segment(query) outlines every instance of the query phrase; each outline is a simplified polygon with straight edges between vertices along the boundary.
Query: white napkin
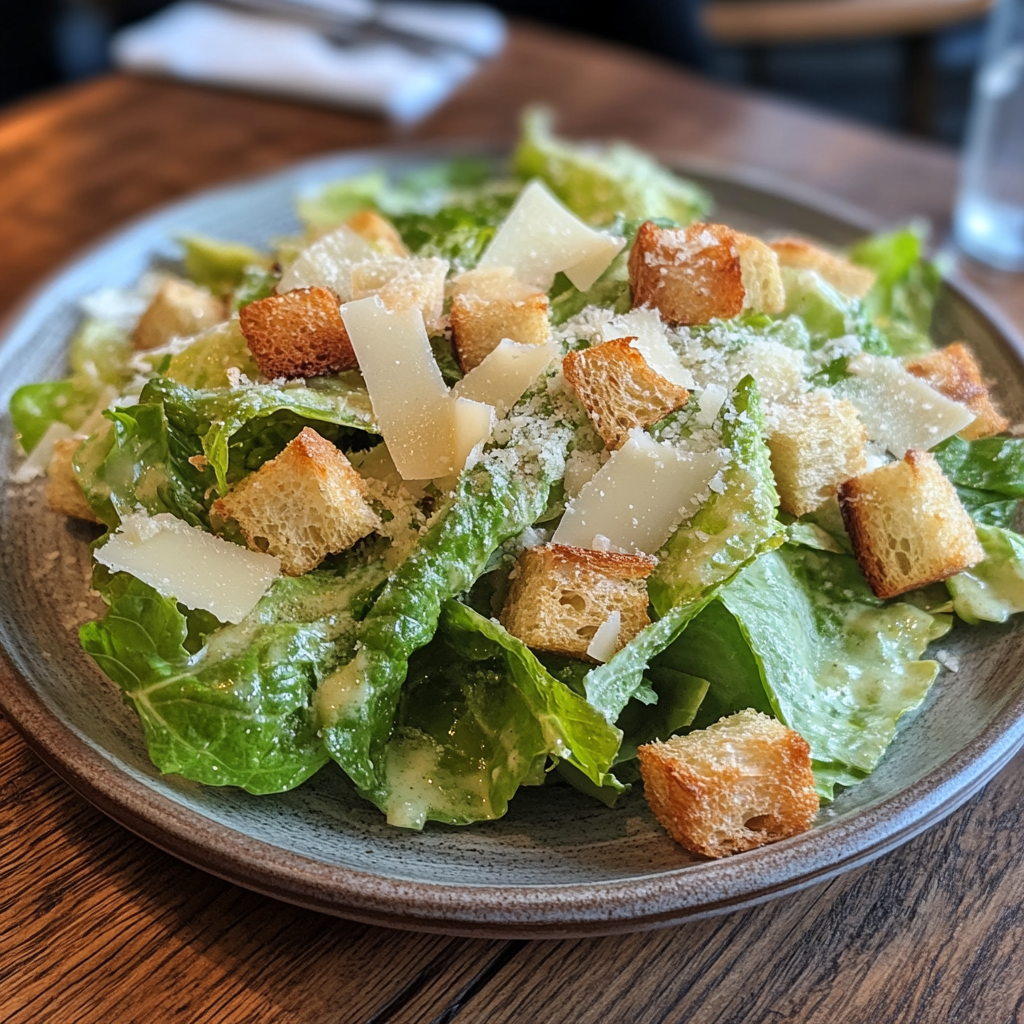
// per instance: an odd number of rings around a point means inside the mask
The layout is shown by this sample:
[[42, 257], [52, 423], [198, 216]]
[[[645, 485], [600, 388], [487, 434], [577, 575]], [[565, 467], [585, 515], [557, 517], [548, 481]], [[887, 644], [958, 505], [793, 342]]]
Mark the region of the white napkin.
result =
[[505, 36], [504, 20], [493, 9], [474, 4], [397, 2], [366, 5], [381, 23], [422, 34], [441, 44], [457, 40], [461, 50], [439, 48], [438, 54], [416, 54], [391, 41], [338, 46], [309, 26], [282, 19], [250, 14], [192, 0], [184, 0], [144, 21], [122, 30], [112, 40], [112, 59], [121, 69], [319, 101], [384, 115], [405, 124], [423, 118], [445, 100], [479, 65], [473, 55], [489, 57], [501, 50]]

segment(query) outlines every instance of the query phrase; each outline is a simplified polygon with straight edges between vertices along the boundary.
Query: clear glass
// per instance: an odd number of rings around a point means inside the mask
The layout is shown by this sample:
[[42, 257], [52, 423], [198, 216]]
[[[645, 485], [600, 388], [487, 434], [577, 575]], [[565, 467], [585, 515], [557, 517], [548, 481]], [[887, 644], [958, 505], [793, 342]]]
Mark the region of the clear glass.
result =
[[1024, 270], [1024, 0], [998, 0], [991, 14], [983, 60], [977, 76], [962, 165], [960, 189], [954, 219], [956, 241], [968, 255], [1003, 270]]

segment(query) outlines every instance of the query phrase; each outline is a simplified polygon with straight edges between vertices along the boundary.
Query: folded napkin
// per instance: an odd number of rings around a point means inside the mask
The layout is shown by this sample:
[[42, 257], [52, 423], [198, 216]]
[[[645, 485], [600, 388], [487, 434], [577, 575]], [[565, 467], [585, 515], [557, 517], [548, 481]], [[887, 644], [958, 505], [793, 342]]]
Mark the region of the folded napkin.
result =
[[[116, 34], [112, 42], [112, 60], [121, 69], [324, 102], [383, 115], [402, 123], [417, 121], [431, 112], [477, 69], [480, 59], [499, 53], [505, 38], [504, 20], [493, 9], [474, 4], [400, 2], [364, 4], [378, 25], [420, 35], [439, 45], [417, 53], [391, 40], [346, 44], [333, 43], [316, 29], [284, 18], [252, 14], [193, 0], [185, 0]], [[324, 0], [317, 7], [329, 11], [333, 5]]]

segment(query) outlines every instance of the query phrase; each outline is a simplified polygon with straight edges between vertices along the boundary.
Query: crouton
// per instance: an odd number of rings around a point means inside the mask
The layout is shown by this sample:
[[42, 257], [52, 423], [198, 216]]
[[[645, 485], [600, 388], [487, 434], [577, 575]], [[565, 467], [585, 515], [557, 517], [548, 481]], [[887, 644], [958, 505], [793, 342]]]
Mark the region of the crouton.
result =
[[344, 223], [379, 252], [396, 257], [409, 257], [410, 253], [394, 224], [372, 209], [364, 209], [355, 213]]
[[845, 258], [806, 241], [794, 238], [784, 238], [770, 244], [777, 255], [781, 266], [796, 269], [806, 269], [814, 271], [829, 284], [845, 296], [853, 298], [863, 298], [876, 281], [876, 273], [868, 268], [857, 265]]
[[740, 257], [742, 282], [744, 289], [744, 307], [766, 313], [779, 313], [785, 308], [786, 302], [785, 290], [778, 259], [773, 250], [764, 242], [754, 237], [736, 232], [735, 242]]
[[620, 613], [621, 623], [614, 650], [619, 650], [649, 624], [646, 580], [657, 564], [646, 556], [597, 551], [560, 544], [550, 544], [523, 551], [511, 576], [511, 586], [500, 617], [501, 622], [509, 632], [533, 648], [593, 661], [587, 651], [599, 628], [616, 611]]
[[516, 280], [510, 267], [487, 267], [466, 272], [452, 282], [453, 293], [450, 314], [453, 341], [461, 368], [465, 374], [478, 365], [505, 338], [521, 344], [546, 344], [550, 334], [548, 297]]
[[674, 840], [692, 852], [715, 858], [753, 849], [804, 832], [810, 827], [819, 806], [812, 769], [809, 744], [801, 735], [762, 713], [748, 709], [725, 718], [707, 728], [639, 747], [638, 752], [645, 796], [652, 811]]
[[133, 344], [136, 350], [148, 350], [162, 347], [176, 337], [190, 337], [224, 320], [228, 313], [222, 301], [203, 288], [185, 281], [171, 279], [164, 282], [139, 320], [133, 334]]
[[962, 505], [955, 490], [931, 454], [909, 450], [902, 461], [889, 464], [841, 484], [838, 491], [839, 504], [857, 561], [874, 594], [881, 598], [889, 598], [947, 578], [984, 560], [985, 554], [977, 538], [974, 523]]
[[569, 352], [563, 360], [563, 374], [587, 410], [596, 429], [609, 449], [618, 449], [626, 442], [630, 428], [650, 426], [687, 403], [689, 394], [688, 390], [666, 379], [651, 368], [638, 350], [632, 347], [633, 338], [624, 338], [606, 342], [588, 349]]
[[995, 435], [1007, 429], [1009, 423], [992, 401], [981, 375], [980, 369], [971, 351], [960, 341], [939, 350], [922, 356], [907, 364], [905, 369], [915, 376], [924, 379], [943, 395], [965, 406], [978, 417], [959, 433], [967, 441]]
[[867, 434], [852, 403], [835, 397], [825, 390], [816, 390], [800, 396], [776, 410], [776, 423], [768, 437], [772, 468], [782, 508], [790, 514], [798, 517], [815, 510], [834, 494], [838, 485], [866, 470], [865, 446]]
[[439, 322], [442, 313], [444, 298], [444, 285], [448, 267], [447, 261], [435, 258], [404, 258], [393, 257], [357, 263], [351, 270], [352, 298], [357, 300], [376, 294], [388, 310], [393, 312], [413, 308], [421, 310], [428, 329]]
[[272, 379], [314, 376], [354, 368], [357, 363], [341, 314], [337, 297], [327, 288], [312, 287], [296, 289], [252, 302], [241, 309], [239, 314], [240, 326], [259, 369], [267, 377]]
[[79, 436], [59, 439], [54, 443], [53, 452], [47, 470], [48, 478], [45, 495], [47, 504], [50, 509], [70, 517], [100, 523], [100, 519], [96, 516], [84, 495], [73, 468], [73, 456], [84, 439]]
[[629, 274], [633, 307], [653, 306], [668, 323], [687, 325], [706, 323], [715, 318], [730, 319], [748, 308], [777, 313], [785, 307], [785, 296], [777, 258], [769, 247], [758, 240], [721, 225], [700, 223], [677, 229], [660, 228], [649, 221], [641, 225], [629, 257]]
[[358, 540], [381, 527], [379, 519], [364, 499], [365, 483], [342, 452], [308, 426], [276, 457], [242, 480], [227, 496], [213, 503], [213, 512], [220, 517], [237, 521], [251, 549], [280, 557], [283, 573], [296, 577], [315, 568], [327, 555], [348, 549]]

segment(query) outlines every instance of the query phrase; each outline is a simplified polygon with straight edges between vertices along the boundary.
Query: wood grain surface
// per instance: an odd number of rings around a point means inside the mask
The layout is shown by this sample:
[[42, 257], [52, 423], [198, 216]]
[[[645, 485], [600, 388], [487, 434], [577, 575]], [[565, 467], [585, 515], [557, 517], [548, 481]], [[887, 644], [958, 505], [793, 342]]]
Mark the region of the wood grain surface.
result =
[[[135, 838], [88, 806], [40, 763], [8, 724], [0, 719], [0, 1022], [50, 1023], [301, 1024], [488, 1022], [806, 1022], [838, 1024], [965, 1021], [1001, 1024], [1023, 1018], [1024, 980], [1016, 958], [1024, 938], [1024, 845], [1018, 824], [1024, 759], [1018, 757], [984, 792], [942, 824], [873, 864], [811, 890], [744, 912], [669, 930], [606, 940], [504, 943], [401, 933], [336, 920], [262, 898], [190, 868]], [[509, 141], [522, 103], [543, 98], [557, 107], [562, 129], [575, 136], [619, 134], [664, 153], [755, 165], [893, 218], [928, 215], [943, 235], [955, 182], [955, 160], [944, 150], [868, 131], [753, 96], [731, 92], [624, 51], [519, 25], [506, 52], [431, 119], [411, 132], [336, 111], [115, 75], [14, 108], [0, 119], [0, 238], [4, 250], [0, 314], [75, 251], [139, 213], [196, 188], [277, 167], [313, 153], [413, 138]], [[1024, 328], [1022, 279], [968, 268], [963, 269]]]

